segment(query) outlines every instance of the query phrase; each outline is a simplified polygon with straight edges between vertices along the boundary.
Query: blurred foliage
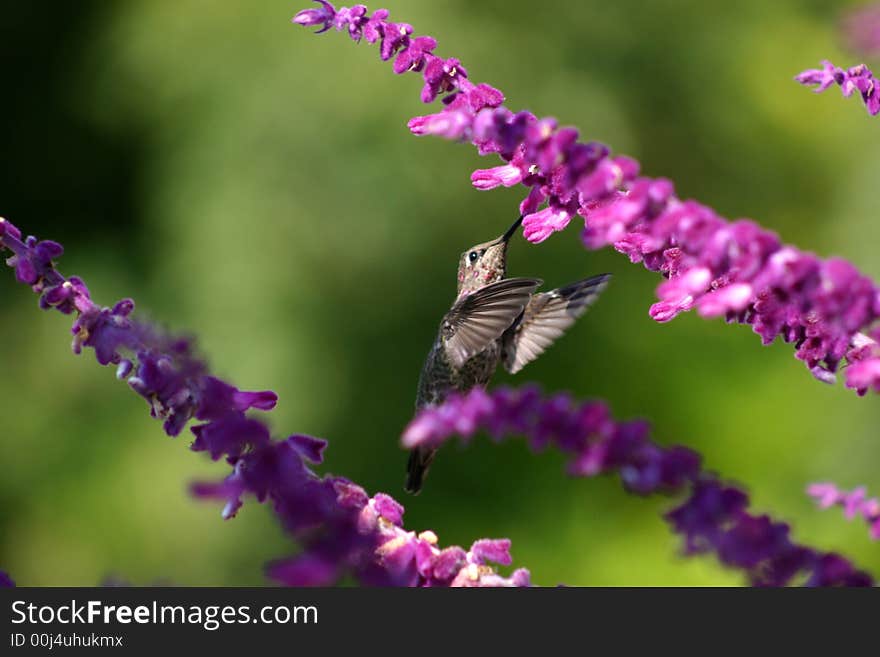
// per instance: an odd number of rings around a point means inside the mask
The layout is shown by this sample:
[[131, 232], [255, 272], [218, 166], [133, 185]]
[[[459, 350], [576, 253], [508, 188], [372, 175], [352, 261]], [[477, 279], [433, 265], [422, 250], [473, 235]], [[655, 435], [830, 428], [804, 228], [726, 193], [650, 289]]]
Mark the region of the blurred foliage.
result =
[[[496, 165], [467, 146], [409, 136], [405, 121], [430, 110], [419, 104], [416, 77], [395, 77], [374, 48], [333, 32], [317, 37], [289, 23], [298, 3], [187, 0], [54, 4], [50, 21], [39, 3], [6, 3], [0, 34], [5, 97], [0, 109], [0, 213], [31, 233], [64, 243], [63, 272], [81, 275], [104, 304], [132, 295], [142, 316], [196, 334], [215, 372], [245, 388], [277, 390], [281, 401], [271, 420], [278, 433], [307, 432], [330, 439], [325, 468], [404, 501], [410, 529], [434, 529], [446, 545], [485, 536], [510, 536], [515, 560], [543, 584], [738, 584], [743, 580], [708, 559], [683, 559], [661, 516], [671, 500], [628, 497], [615, 479], [569, 480], [560, 454], [531, 455], [521, 442], [444, 449], [421, 496], [405, 499], [399, 433], [411, 416], [418, 373], [441, 316], [454, 296], [456, 257], [466, 247], [499, 234], [513, 218], [522, 189], [477, 192], [468, 185], [471, 169]], [[385, 2], [394, 17], [438, 38], [438, 54], [459, 56], [475, 81], [488, 81], [506, 92], [509, 106], [551, 115], [641, 161], [648, 175], [671, 177], [682, 196], [698, 198], [731, 217], [750, 216], [803, 248], [846, 257], [878, 278], [876, 192], [880, 169], [880, 127], [855, 100], [809, 93], [790, 78], [826, 57], [844, 66], [855, 62], [834, 32], [839, 12], [849, 4], [808, 0], [549, 2]], [[216, 508], [187, 496], [188, 481], [225, 475], [226, 467], [189, 452], [187, 435], [169, 441], [142, 402], [88, 355], [72, 357], [67, 344], [68, 318], [38, 311], [34, 297], [6, 272], [0, 279], [4, 477], [0, 478], [0, 564], [24, 585], [91, 585], [112, 574], [141, 585], [162, 579], [189, 586], [263, 584], [262, 563], [295, 550], [265, 509], [253, 502], [226, 524]], [[561, 342], [517, 377], [498, 375], [496, 383], [539, 381], [547, 390], [608, 399], [618, 417], [647, 416], [660, 439], [699, 449], [710, 468], [749, 487], [756, 508], [791, 522], [796, 539], [843, 552], [880, 575], [880, 550], [862, 524], [817, 511], [803, 492], [807, 482], [826, 479], [879, 492], [877, 430], [880, 402], [815, 382], [787, 344], [764, 347], [748, 329], [687, 315], [663, 326], [646, 314], [659, 279], [613, 252], [586, 253], [575, 225], [536, 248], [518, 239], [511, 248], [511, 275], [539, 275], [553, 286], [605, 270], [617, 276], [602, 300]]]

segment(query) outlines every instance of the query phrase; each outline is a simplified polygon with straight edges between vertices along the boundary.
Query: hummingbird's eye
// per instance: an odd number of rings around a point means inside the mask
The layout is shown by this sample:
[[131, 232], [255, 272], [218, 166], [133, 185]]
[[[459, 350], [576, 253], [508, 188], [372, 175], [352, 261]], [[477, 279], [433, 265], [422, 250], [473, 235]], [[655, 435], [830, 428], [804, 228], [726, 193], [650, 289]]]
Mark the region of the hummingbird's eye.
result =
[[478, 258], [478, 254], [477, 251], [471, 251], [468, 255], [468, 259], [471, 264], [475, 263]]

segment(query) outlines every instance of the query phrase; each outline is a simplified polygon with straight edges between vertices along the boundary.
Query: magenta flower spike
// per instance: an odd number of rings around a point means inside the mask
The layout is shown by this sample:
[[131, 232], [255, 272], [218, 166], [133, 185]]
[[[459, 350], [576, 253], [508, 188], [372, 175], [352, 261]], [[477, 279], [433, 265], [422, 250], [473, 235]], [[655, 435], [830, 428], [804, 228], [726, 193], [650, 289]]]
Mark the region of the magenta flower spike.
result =
[[403, 432], [402, 443], [407, 448], [422, 446], [436, 447], [456, 435], [465, 443], [478, 433], [485, 433], [497, 440], [512, 436], [523, 436], [535, 452], [552, 446], [569, 455], [568, 474], [582, 478], [615, 472], [626, 490], [636, 495], [665, 494], [683, 495], [684, 501], [664, 515], [674, 531], [682, 537], [684, 555], [713, 553], [724, 566], [743, 571], [753, 586], [784, 586], [800, 580], [810, 586], [870, 586], [874, 580], [866, 573], [857, 570], [842, 556], [810, 548], [792, 541], [788, 524], [748, 512], [749, 499], [745, 492], [724, 483], [702, 469], [699, 455], [684, 446], [663, 447], [649, 439], [650, 426], [642, 421], [616, 422], [603, 402], [575, 403], [566, 395], [543, 397], [535, 386], [517, 390], [499, 389], [489, 393], [479, 389], [449, 398], [443, 405], [422, 411]]
[[[844, 362], [846, 385], [862, 395], [870, 389], [880, 392], [880, 333], [873, 327], [880, 314], [880, 287], [840, 257], [825, 259], [783, 243], [774, 233], [747, 219], [729, 221], [698, 201], [678, 199], [671, 181], [640, 176], [639, 164], [630, 158], [612, 155], [606, 145], [580, 141], [576, 129], [559, 126], [553, 118], [538, 118], [526, 111], [514, 112], [503, 106], [504, 94], [488, 84], [474, 84], [458, 60], [435, 56], [436, 39], [413, 36], [412, 27], [387, 22], [388, 13], [380, 9], [369, 22], [370, 38], [379, 42], [382, 60], [394, 54], [413, 65], [393, 67], [396, 74], [410, 71], [421, 75], [425, 86], [421, 98], [426, 103], [441, 95], [443, 110], [411, 119], [408, 125], [414, 135], [432, 135], [473, 144], [481, 155], [497, 154], [505, 164], [472, 172], [471, 183], [479, 190], [525, 185], [529, 190], [519, 207], [525, 239], [538, 244], [567, 227], [576, 216], [584, 221], [583, 243], [589, 250], [609, 246], [667, 279], [657, 289], [659, 300], [648, 311], [653, 320], [664, 323], [693, 308], [705, 318], [723, 317], [729, 322], [750, 324], [765, 345], [779, 337], [795, 346], [795, 355], [820, 382], [833, 383]], [[797, 80], [823, 89], [838, 83], [846, 96], [858, 91], [872, 114], [880, 111], [880, 87], [868, 68], [862, 65], [843, 71], [826, 62], [823, 69], [802, 73]], [[322, 0], [320, 10], [304, 10], [293, 21], [301, 22], [316, 11], [332, 11], [332, 23], [358, 41], [366, 33], [365, 10], [338, 9]]]
[[875, 540], [880, 540], [880, 498], [868, 497], [865, 487], [859, 487], [849, 492], [840, 489], [832, 483], [815, 483], [808, 486], [807, 493], [814, 498], [821, 509], [826, 509], [832, 506], [840, 506], [844, 511], [844, 515], [849, 521], [859, 515], [868, 526], [870, 537]]
[[806, 70], [795, 77], [796, 81], [804, 85], [815, 86], [814, 92], [821, 93], [834, 84], [838, 84], [844, 97], [850, 97], [854, 92], [858, 92], [864, 103], [869, 114], [873, 116], [880, 113], [880, 83], [868, 67], [864, 64], [860, 64], [845, 70], [826, 60], [822, 62], [822, 68]]
[[[40, 296], [40, 306], [73, 316], [73, 351], [78, 354], [85, 348], [92, 348], [100, 365], [115, 365], [116, 376], [147, 401], [152, 416], [162, 421], [165, 433], [177, 437], [191, 420], [192, 450], [209, 454], [213, 460], [224, 459], [233, 470], [224, 481], [192, 485], [194, 496], [223, 501], [223, 518], [234, 518], [247, 494], [271, 504], [283, 526], [303, 549], [300, 555], [268, 564], [267, 573], [276, 582], [289, 585], [329, 585], [350, 574], [366, 584], [421, 586], [528, 586], [530, 573], [522, 568], [508, 576], [501, 576], [491, 564], [510, 565], [509, 540], [479, 540], [467, 551], [459, 547], [441, 548], [434, 532], [410, 532], [403, 527], [403, 506], [382, 492], [370, 497], [363, 488], [341, 477], [316, 475], [309, 465], [322, 462], [326, 441], [297, 433], [282, 440], [273, 440], [267, 423], [249, 412], [273, 410], [278, 399], [273, 391], [246, 392], [209, 374], [204, 363], [195, 356], [192, 341], [168, 335], [133, 319], [134, 303], [127, 298], [108, 308], [96, 305], [84, 282], [76, 277], [64, 278], [55, 267], [54, 260], [64, 252], [59, 244], [30, 237], [22, 241], [19, 229], [0, 217], [0, 248], [13, 252], [7, 260], [20, 282], [27, 284]], [[11, 585], [11, 580], [3, 574], [0, 584]]]

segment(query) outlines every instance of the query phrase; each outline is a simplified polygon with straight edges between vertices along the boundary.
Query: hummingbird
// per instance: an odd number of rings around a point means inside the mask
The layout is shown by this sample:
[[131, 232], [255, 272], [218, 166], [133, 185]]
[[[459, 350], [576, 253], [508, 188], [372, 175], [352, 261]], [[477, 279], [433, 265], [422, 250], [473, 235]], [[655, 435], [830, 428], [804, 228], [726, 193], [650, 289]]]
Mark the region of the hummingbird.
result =
[[[450, 310], [444, 315], [432, 347], [424, 363], [419, 380], [416, 401], [416, 411], [442, 403], [451, 392], [464, 392], [476, 386], [485, 387], [501, 362], [509, 373], [515, 374], [541, 354], [585, 312], [607, 285], [611, 274], [600, 274], [548, 292], [535, 292], [544, 282], [537, 278], [505, 278], [508, 243], [523, 220], [522, 215], [506, 232], [496, 239], [473, 246], [461, 254], [458, 267], [458, 295]], [[416, 447], [409, 454], [405, 491], [416, 494], [421, 490], [425, 476], [436, 454], [436, 448]]]

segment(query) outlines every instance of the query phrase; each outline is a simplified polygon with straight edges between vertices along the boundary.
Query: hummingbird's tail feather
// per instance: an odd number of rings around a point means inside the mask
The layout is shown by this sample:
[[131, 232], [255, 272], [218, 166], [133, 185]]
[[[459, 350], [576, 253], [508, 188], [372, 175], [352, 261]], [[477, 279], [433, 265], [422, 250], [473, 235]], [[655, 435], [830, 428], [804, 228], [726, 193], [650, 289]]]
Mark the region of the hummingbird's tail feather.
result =
[[434, 448], [429, 448], [420, 446], [413, 449], [410, 453], [407, 468], [407, 476], [405, 486], [405, 491], [412, 494], [418, 494], [422, 487], [429, 468], [435, 457], [437, 450]]

